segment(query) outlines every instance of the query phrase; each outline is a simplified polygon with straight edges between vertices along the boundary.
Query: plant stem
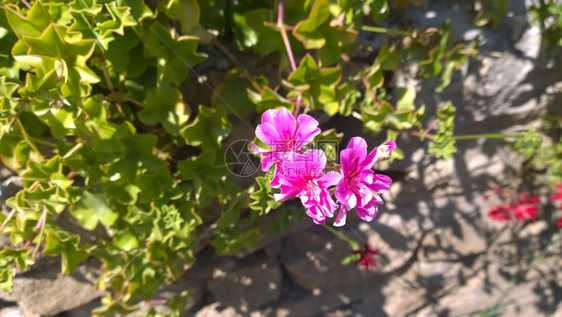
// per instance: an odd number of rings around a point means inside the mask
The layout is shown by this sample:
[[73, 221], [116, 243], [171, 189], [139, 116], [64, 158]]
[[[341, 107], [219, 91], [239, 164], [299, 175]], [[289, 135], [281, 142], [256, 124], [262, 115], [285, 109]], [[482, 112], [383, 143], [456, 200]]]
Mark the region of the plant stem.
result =
[[[463, 140], [478, 139], [482, 138], [487, 139], [500, 138], [504, 139], [513, 138], [522, 138], [523, 136], [522, 134], [512, 135], [508, 134], [492, 133], [487, 134], [476, 134], [462, 135], [458, 135], [448, 136], [447, 139], [458, 140]], [[412, 135], [424, 138], [434, 139], [436, 135], [424, 132], [421, 137], [419, 131], [410, 131], [409, 133]]]
[[349, 243], [352, 249], [355, 250], [359, 250], [360, 248], [358, 243], [344, 234], [329, 225], [324, 225], [325, 228], [332, 233], [341, 239]]
[[292, 71], [294, 71], [297, 69], [293, 53], [290, 44], [286, 29], [286, 25], [284, 23], [284, 0], [279, 0], [278, 3], [278, 16], [277, 27], [279, 30], [281, 34], [284, 44], [285, 48], [286, 48]]
[[[107, 85], [111, 95], [116, 95], [115, 92], [113, 85], [111, 81], [105, 60], [102, 55], [100, 58], [102, 69]], [[115, 104], [118, 111], [124, 116], [125, 116], [125, 114], [122, 108], [119, 100], [115, 100]], [[113, 116], [113, 113], [110, 115]]]
[[479, 134], [461, 135], [448, 137], [455, 140], [466, 140], [470, 139], [489, 138], [520, 138], [524, 136], [521, 134], [514, 135], [495, 133], [491, 133], [487, 134]]
[[400, 30], [395, 30], [379, 27], [378, 27], [363, 25], [362, 27], [361, 25], [361, 30], [366, 31], [378, 33], [383, 33], [388, 35], [405, 36], [412, 36], [413, 34], [412, 32]]
[[36, 143], [42, 144], [50, 147], [55, 148], [57, 147], [57, 144], [52, 142], [48, 141], [38, 138], [30, 136], [28, 136], [29, 139]]
[[83, 143], [78, 143], [62, 157], [62, 159], [66, 159], [73, 155], [74, 154], [81, 149], [82, 149], [83, 145]]

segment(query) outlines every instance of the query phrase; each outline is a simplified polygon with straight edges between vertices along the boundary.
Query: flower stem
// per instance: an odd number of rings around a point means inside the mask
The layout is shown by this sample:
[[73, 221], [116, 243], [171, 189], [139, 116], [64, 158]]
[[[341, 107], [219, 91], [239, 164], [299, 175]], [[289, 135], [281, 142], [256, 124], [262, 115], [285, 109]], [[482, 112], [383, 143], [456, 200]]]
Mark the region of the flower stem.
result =
[[353, 251], [354, 250], [359, 250], [360, 248], [358, 243], [341, 232], [329, 225], [324, 225], [325, 228], [332, 233], [341, 239], [349, 243]]
[[291, 66], [292, 71], [295, 71], [297, 69], [293, 53], [290, 44], [286, 29], [286, 25], [284, 23], [284, 0], [279, 0], [278, 3], [278, 16], [277, 27], [279, 30], [281, 34], [288, 56]]
[[524, 136], [521, 134], [514, 135], [495, 133], [490, 133], [488, 134], [476, 134], [464, 135], [452, 136], [449, 138], [456, 140], [466, 140], [471, 139], [488, 138], [520, 138]]
[[405, 36], [412, 36], [413, 34], [412, 32], [400, 30], [395, 30], [379, 27], [378, 27], [363, 25], [362, 27], [361, 25], [361, 30], [371, 32], [379, 33], [383, 33], [388, 35]]

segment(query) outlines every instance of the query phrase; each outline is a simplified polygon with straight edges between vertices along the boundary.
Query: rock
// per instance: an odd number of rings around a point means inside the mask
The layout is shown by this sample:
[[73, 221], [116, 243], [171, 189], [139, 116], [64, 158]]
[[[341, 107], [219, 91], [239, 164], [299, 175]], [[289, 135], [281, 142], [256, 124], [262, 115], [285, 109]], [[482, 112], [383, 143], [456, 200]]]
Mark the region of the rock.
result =
[[322, 227], [314, 227], [307, 231], [299, 233], [287, 238], [284, 242], [283, 248], [281, 252], [281, 261], [291, 280], [301, 287], [307, 290], [330, 288], [346, 284], [352, 284], [366, 282], [372, 275], [365, 272], [352, 265], [345, 266], [341, 264], [342, 260], [351, 254], [351, 249], [348, 243], [338, 238]]
[[31, 316], [26, 316], [23, 310], [20, 308], [16, 306], [9, 306], [11, 307], [7, 307], [0, 309], [0, 317], [29, 317]]
[[[380, 316], [380, 304], [383, 300], [380, 285], [374, 285], [358, 284], [356, 285], [343, 285], [336, 287], [324, 289], [316, 289], [311, 291], [299, 289], [300, 290], [291, 290], [286, 296], [282, 296], [283, 300], [273, 306], [272, 309], [275, 313], [270, 315], [285, 316], [323, 316], [330, 312], [336, 311], [340, 309], [363, 304], [371, 308], [369, 313], [363, 316]], [[365, 298], [369, 298], [369, 302], [364, 302]]]
[[103, 295], [103, 292], [96, 290], [88, 280], [86, 264], [82, 264], [70, 275], [61, 275], [60, 270], [60, 263], [46, 265], [40, 270], [35, 270], [17, 275], [14, 281], [13, 294], [0, 293], [0, 299], [17, 302], [23, 311], [42, 316], [51, 316], [61, 312], [71, 310], [87, 303]]
[[281, 271], [279, 266], [276, 262], [270, 261], [264, 253], [260, 252], [235, 262], [232, 258], [224, 259], [215, 265], [212, 275], [212, 279], [207, 281], [207, 286], [210, 292], [216, 300], [225, 305], [236, 307], [243, 312], [247, 312], [276, 299], [280, 295], [281, 279]]
[[456, 220], [451, 222], [449, 226], [433, 230], [426, 235], [421, 243], [421, 247], [418, 254], [419, 259], [423, 261], [446, 261], [461, 260], [470, 256], [478, 255], [485, 252], [487, 247], [485, 236], [480, 219], [467, 219], [459, 217]]
[[235, 308], [231, 307], [227, 307], [220, 303], [214, 303], [204, 307], [198, 311], [195, 315], [195, 317], [238, 317], [244, 315], [237, 313]]

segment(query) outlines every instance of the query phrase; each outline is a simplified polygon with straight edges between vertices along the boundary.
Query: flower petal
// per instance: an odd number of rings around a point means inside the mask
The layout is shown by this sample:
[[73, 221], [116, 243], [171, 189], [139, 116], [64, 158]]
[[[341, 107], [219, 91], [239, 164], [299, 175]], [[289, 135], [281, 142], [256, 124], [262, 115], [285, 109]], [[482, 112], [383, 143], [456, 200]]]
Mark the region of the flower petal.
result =
[[258, 125], [255, 132], [257, 137], [263, 142], [276, 150], [282, 142], [282, 140], [275, 126], [270, 123], [266, 122]]
[[320, 128], [317, 128], [319, 124], [317, 120], [310, 116], [305, 114], [300, 114], [297, 119], [297, 127], [295, 135], [295, 139], [297, 146], [299, 149], [306, 145], [314, 140], [314, 137], [320, 133]]
[[352, 148], [357, 150], [361, 149], [365, 151], [366, 154], [366, 152], [368, 147], [366, 141], [361, 137], [353, 137], [348, 144], [347, 149], [348, 149]]
[[341, 170], [344, 177], [349, 177], [353, 175], [357, 172], [358, 168], [358, 158], [359, 160], [358, 153], [354, 150], [356, 149], [349, 149], [341, 150], [340, 157]]
[[354, 192], [350, 190], [345, 182], [345, 180], [342, 180], [337, 184], [335, 192], [335, 196], [337, 200], [349, 210], [355, 206], [351, 207], [349, 203], [350, 196], [354, 196]]
[[320, 185], [327, 188], [338, 184], [342, 178], [342, 176], [340, 173], [333, 171], [329, 171], [331, 172], [326, 173], [320, 177], [318, 181], [319, 185]]
[[347, 210], [342, 206], [333, 224], [333, 226], [338, 227], [344, 226], [346, 222]]
[[296, 126], [296, 121], [293, 115], [285, 108], [280, 108], [276, 114], [274, 126], [275, 126], [282, 140], [286, 141], [294, 139]]

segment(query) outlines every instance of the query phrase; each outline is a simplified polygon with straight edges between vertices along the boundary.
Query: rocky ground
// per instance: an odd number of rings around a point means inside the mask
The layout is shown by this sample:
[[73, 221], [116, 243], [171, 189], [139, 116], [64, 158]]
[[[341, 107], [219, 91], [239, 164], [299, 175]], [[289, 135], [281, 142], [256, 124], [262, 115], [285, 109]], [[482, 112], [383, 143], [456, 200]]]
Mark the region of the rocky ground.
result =
[[[553, 223], [552, 210], [544, 209], [536, 222], [500, 225], [487, 218], [490, 204], [482, 199], [492, 181], [499, 181], [505, 184], [521, 182], [516, 176], [522, 165], [522, 158], [513, 152], [506, 140], [475, 140], [457, 142], [458, 152], [449, 161], [439, 160], [425, 154], [429, 144], [406, 138], [397, 145], [406, 153], [406, 160], [376, 167], [396, 180], [373, 223], [363, 223], [352, 217], [342, 231], [360, 242], [369, 243], [381, 252], [376, 259], [379, 267], [366, 272], [353, 265], [341, 265], [341, 260], [350, 254], [349, 245], [321, 227], [316, 226], [306, 217], [300, 222], [294, 221], [287, 232], [265, 239], [254, 253], [244, 251], [234, 257], [218, 257], [209, 246], [201, 249], [196, 264], [183, 279], [161, 290], [156, 299], [165, 299], [181, 290], [190, 289], [187, 316], [465, 316], [482, 313], [486, 316], [562, 316], [562, 243], [559, 229]], [[541, 123], [539, 118], [547, 114], [562, 115], [562, 52], [558, 50], [540, 50], [540, 33], [537, 28], [528, 26], [523, 1], [512, 1], [511, 11], [497, 29], [474, 29], [471, 17], [464, 8], [441, 1], [424, 8], [407, 8], [405, 18], [418, 27], [440, 26], [445, 17], [453, 19], [453, 36], [456, 40], [469, 38], [481, 30], [483, 39], [480, 54], [455, 75], [451, 86], [440, 94], [433, 93], [432, 82], [422, 84], [412, 75], [415, 70], [406, 68], [394, 75], [394, 85], [414, 85], [418, 93], [417, 103], [427, 105], [429, 114], [446, 100], [451, 100], [457, 108], [456, 135], [489, 132], [516, 133]], [[93, 261], [85, 262], [70, 276], [61, 276], [58, 259], [44, 257], [29, 271], [17, 275], [13, 294], [0, 294], [1, 305], [0, 316], [88, 316], [90, 310], [98, 305], [101, 294], [91, 286], [98, 267]], [[545, 181], [539, 176], [523, 180], [524, 187], [535, 195], [542, 195], [542, 203], [548, 204]], [[335, 127], [341, 131], [361, 133], [360, 123], [348, 118], [340, 118], [335, 122], [325, 122], [326, 127]], [[2, 169], [2, 199], [6, 198], [18, 188], [17, 179]], [[361, 40], [370, 45], [378, 40], [362, 34]], [[381, 140], [370, 138], [368, 144], [377, 145]], [[534, 261], [542, 249], [541, 261]], [[157, 310], [166, 310], [155, 301]]]

